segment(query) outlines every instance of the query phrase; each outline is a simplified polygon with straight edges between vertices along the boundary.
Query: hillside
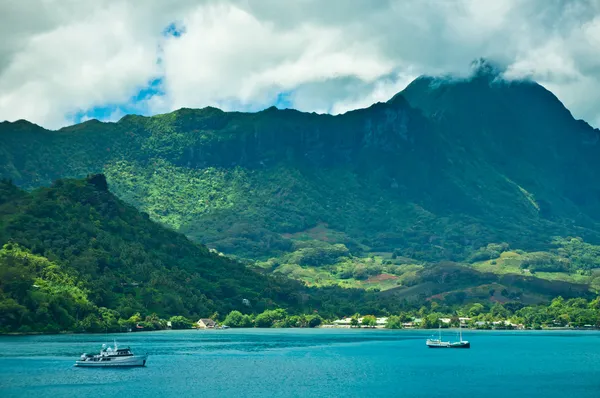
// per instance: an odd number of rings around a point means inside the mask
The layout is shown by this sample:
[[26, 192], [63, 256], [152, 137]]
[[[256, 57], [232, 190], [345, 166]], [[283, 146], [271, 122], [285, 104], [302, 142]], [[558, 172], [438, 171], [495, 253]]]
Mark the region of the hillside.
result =
[[[489, 270], [489, 263], [479, 262], [470, 267], [453, 263], [421, 264], [402, 264], [406, 259], [383, 261], [372, 258], [368, 261], [352, 256], [343, 245], [306, 246], [284, 258], [334, 274], [338, 272], [328, 267], [341, 268], [341, 278], [350, 285], [303, 279], [290, 264], [276, 266], [273, 275], [264, 275], [264, 268], [251, 268], [213, 252], [158, 224], [111, 194], [103, 175], [92, 175], [83, 180], [57, 180], [53, 186], [26, 193], [7, 181], [0, 183], [0, 280], [0, 332], [117, 331], [140, 323], [150, 328], [158, 327], [159, 317], [187, 317], [193, 319], [215, 313], [226, 314], [231, 311], [266, 316], [278, 308], [286, 309], [291, 314], [318, 314], [329, 318], [357, 313], [392, 314], [401, 311], [424, 309], [452, 312], [479, 302], [490, 308], [493, 303], [506, 303], [511, 309], [546, 301], [556, 296], [593, 298], [590, 288], [593, 275], [581, 274], [578, 280], [557, 278], [546, 280], [522, 272], [518, 267], [525, 260], [533, 272], [566, 271], [571, 263], [556, 256], [552, 260], [560, 269], [549, 269], [534, 256], [501, 254], [498, 261], [505, 274], [497, 275]], [[568, 256], [583, 262], [577, 267], [591, 269], [597, 264], [586, 262], [585, 254], [594, 252], [581, 241], [569, 242]], [[491, 250], [478, 256], [496, 258]], [[311, 288], [286, 277], [305, 281]]]
[[[0, 174], [24, 189], [37, 188], [62, 177], [83, 177], [89, 173], [105, 173], [112, 191], [121, 199], [192, 240], [245, 259], [256, 260], [255, 269], [296, 278], [312, 286], [339, 286], [394, 290], [407, 285], [423, 269], [447, 260], [504, 277], [507, 272], [500, 262], [483, 269], [477, 261], [494, 261], [495, 255], [476, 259], [492, 245], [503, 247], [497, 255], [519, 251], [566, 258], [556, 239], [582, 238], [586, 249], [565, 269], [535, 275], [545, 280], [588, 285], [596, 289], [596, 244], [600, 243], [600, 158], [598, 150], [599, 131], [574, 118], [553, 94], [532, 81], [502, 81], [497, 72], [484, 66], [469, 80], [421, 77], [389, 101], [337, 116], [310, 114], [272, 108], [256, 113], [223, 112], [215, 108], [185, 109], [152, 117], [127, 116], [116, 123], [102, 123], [94, 120], [52, 132], [25, 121], [0, 124]], [[526, 260], [514, 275], [530, 272]]]
[[94, 330], [99, 319], [125, 320], [139, 313], [144, 316], [154, 314], [161, 317], [179, 315], [192, 318], [237, 310], [247, 313], [259, 313], [266, 309], [285, 308], [292, 313], [311, 313], [317, 308], [325, 315], [341, 309], [352, 311], [367, 308], [377, 311], [376, 299], [359, 291], [336, 289], [323, 290], [307, 289], [299, 283], [282, 277], [262, 275], [233, 260], [214, 253], [181, 235], [150, 220], [148, 216], [125, 204], [110, 193], [104, 175], [95, 175], [83, 180], [58, 180], [52, 187], [37, 189], [30, 193], [23, 192], [7, 181], [0, 183], [0, 296], [0, 331], [52, 331], [82, 329]]

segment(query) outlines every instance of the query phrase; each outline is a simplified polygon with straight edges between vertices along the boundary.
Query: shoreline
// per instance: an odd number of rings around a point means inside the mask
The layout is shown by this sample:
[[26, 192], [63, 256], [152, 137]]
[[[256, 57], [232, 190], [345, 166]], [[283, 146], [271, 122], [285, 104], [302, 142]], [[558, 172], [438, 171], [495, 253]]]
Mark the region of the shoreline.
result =
[[[404, 331], [435, 331], [439, 329], [435, 328], [413, 328], [391, 329], [383, 327], [356, 327], [332, 325], [323, 325], [313, 328], [279, 328], [275, 327], [269, 328], [232, 328], [224, 330], [211, 328], [205, 329], [194, 328], [186, 329], [166, 329], [130, 332], [107, 332], [110, 334], [133, 334], [158, 332], [181, 331], [219, 331], [226, 332], [226, 330], [305, 330], [314, 329], [337, 330], [345, 330]], [[528, 332], [579, 331], [600, 331], [599, 327], [589, 328], [552, 327], [552, 328], [533, 329], [529, 328], [523, 329], [493, 329], [471, 328], [462, 328], [463, 331], [498, 332]], [[108, 334], [105, 332], [84, 332], [62, 331], [55, 333], [33, 332], [20, 333], [16, 332], [6, 333], [0, 333], [0, 337], [39, 336], [72, 335], [103, 335]], [[459, 327], [444, 328], [445, 331], [453, 330], [459, 331]]]

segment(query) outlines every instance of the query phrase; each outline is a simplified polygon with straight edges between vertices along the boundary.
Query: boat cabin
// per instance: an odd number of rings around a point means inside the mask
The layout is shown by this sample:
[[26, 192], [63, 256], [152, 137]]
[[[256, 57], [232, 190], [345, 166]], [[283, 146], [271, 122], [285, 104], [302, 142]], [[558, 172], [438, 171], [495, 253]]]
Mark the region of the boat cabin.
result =
[[133, 355], [129, 347], [123, 348], [119, 348], [115, 350], [114, 350], [110, 347], [109, 347], [102, 350], [101, 353], [102, 356], [120, 356], [118, 357], [127, 356], [131, 356]]

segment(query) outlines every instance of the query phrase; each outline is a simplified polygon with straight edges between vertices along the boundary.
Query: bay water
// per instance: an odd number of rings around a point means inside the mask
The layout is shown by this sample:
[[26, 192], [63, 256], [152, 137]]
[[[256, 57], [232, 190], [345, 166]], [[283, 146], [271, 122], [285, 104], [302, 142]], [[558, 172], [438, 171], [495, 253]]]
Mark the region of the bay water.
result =
[[[0, 397], [138, 397], [236, 396], [241, 397], [463, 397], [600, 397], [600, 333], [592, 331], [466, 331], [463, 337], [471, 342], [472, 349], [427, 349], [424, 340], [436, 331], [407, 330], [279, 329], [230, 329], [206, 331], [168, 331], [99, 335], [0, 336]], [[120, 346], [130, 346], [135, 353], [150, 353], [146, 367], [123, 369], [73, 367], [75, 360], [83, 353], [97, 353], [103, 343], [112, 343], [114, 337]], [[446, 331], [445, 335], [452, 340], [454, 332]]]

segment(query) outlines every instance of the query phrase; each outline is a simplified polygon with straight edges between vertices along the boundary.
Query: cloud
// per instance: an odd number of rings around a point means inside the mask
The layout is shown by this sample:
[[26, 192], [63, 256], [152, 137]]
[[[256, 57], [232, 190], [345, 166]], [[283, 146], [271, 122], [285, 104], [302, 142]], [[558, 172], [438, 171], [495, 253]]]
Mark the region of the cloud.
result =
[[127, 112], [150, 114], [186, 107], [216, 106], [226, 110], [258, 110], [274, 104], [310, 111], [339, 113], [388, 99], [419, 74], [468, 74], [471, 60], [484, 56], [506, 63], [508, 78], [532, 77], [554, 92], [579, 117], [600, 125], [600, 57], [600, 0], [569, 1], [565, 0], [379, 0], [293, 0], [183, 0], [165, 1], [101, 0], [92, 3], [75, 0], [33, 0], [25, 2], [0, 2], [0, 34], [7, 39], [0, 42], [0, 120], [25, 118], [54, 129], [92, 116], [111, 120]]
[[276, 27], [272, 22], [260, 20], [246, 10], [229, 5], [216, 5], [203, 6], [182, 20], [186, 33], [179, 37], [169, 37], [163, 44], [162, 64], [164, 71], [166, 100], [173, 107], [195, 107], [208, 105], [219, 106], [227, 109], [234, 105], [249, 109], [266, 106], [273, 102], [279, 92], [291, 90], [305, 83], [325, 83], [330, 80], [350, 76], [365, 81], [373, 81], [392, 70], [393, 64], [378, 52], [377, 48], [366, 43], [347, 40], [344, 30], [337, 27], [321, 26], [308, 22], [289, 29]]

